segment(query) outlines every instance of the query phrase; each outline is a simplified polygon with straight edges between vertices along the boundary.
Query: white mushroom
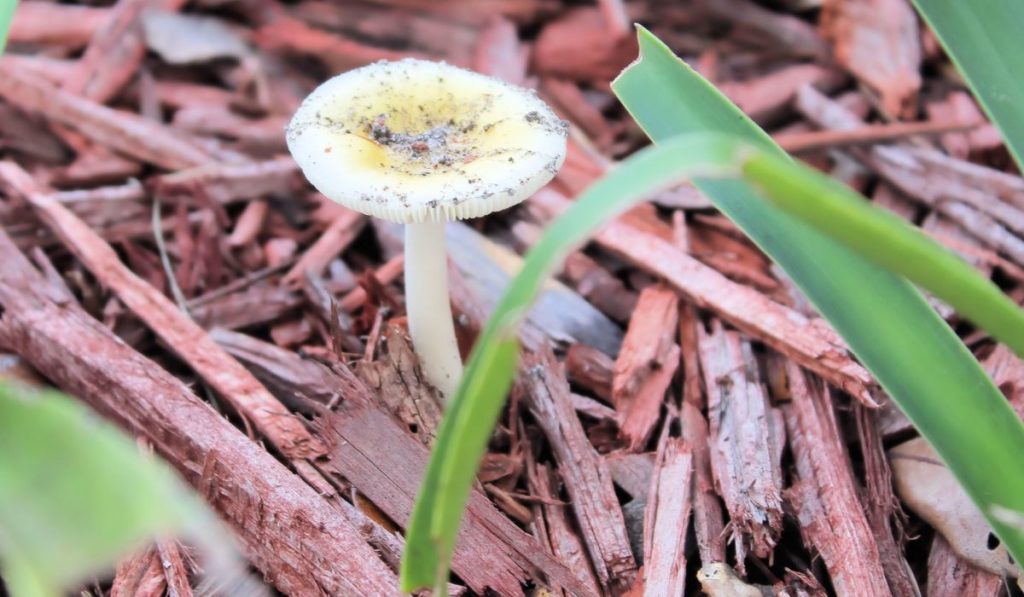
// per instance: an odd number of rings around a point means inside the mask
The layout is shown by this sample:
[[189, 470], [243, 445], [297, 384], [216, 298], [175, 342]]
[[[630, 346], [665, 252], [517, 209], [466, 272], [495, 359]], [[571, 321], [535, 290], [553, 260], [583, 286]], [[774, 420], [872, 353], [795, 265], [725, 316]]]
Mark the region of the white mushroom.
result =
[[567, 127], [533, 92], [445, 63], [408, 59], [395, 62], [380, 62], [341, 74], [320, 85], [303, 103], [288, 126], [287, 139], [289, 149], [311, 183], [328, 198], [369, 215], [406, 224], [405, 253], [405, 282], [409, 329], [427, 379], [448, 397], [456, 390], [462, 370], [449, 303], [444, 228], [447, 220], [477, 217], [517, 204], [551, 180], [565, 159]]

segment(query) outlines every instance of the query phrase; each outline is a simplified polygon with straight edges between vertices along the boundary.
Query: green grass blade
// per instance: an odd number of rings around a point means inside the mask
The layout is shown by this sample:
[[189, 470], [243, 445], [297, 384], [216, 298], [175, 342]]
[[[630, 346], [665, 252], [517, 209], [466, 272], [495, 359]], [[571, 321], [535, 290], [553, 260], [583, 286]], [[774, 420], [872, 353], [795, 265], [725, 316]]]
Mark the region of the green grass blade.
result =
[[[1024, 534], [992, 517], [992, 505], [1024, 512], [1024, 476], [1016, 459], [1024, 450], [1024, 427], [966, 348], [909, 283], [860, 257], [759, 198], [750, 184], [740, 182], [696, 181], [709, 198], [783, 268], [868, 367], [925, 438], [929, 440], [986, 516], [1017, 561], [1024, 561]], [[658, 143], [677, 135], [712, 130], [738, 135], [780, 158], [784, 155], [752, 122], [651, 34], [640, 29], [641, 59], [629, 67], [613, 84], [613, 89], [640, 125]]]
[[1024, 77], [1021, 70], [1021, 53], [1024, 48], [1021, 35], [1024, 30], [1024, 2], [1017, 0], [913, 0], [919, 12], [934, 31], [945, 49], [971, 87], [986, 113], [1003, 134], [1009, 149], [1019, 167], [1024, 170]]
[[925, 288], [1009, 346], [1019, 356], [1024, 356], [1024, 312], [993, 283], [980, 275], [967, 263], [900, 217], [874, 206], [843, 184], [814, 170], [785, 159], [766, 155], [753, 155], [742, 167], [744, 174], [772, 203], [883, 267], [900, 275]]
[[568, 211], [555, 221], [526, 256], [521, 271], [512, 281], [476, 344], [458, 390], [442, 422], [409, 525], [401, 573], [401, 587], [404, 592], [427, 586], [442, 587], [447, 580], [449, 563], [462, 513], [475, 475], [502, 408], [515, 371], [518, 356], [517, 325], [555, 267], [572, 248], [583, 242], [603, 223], [641, 198], [698, 175], [738, 174], [735, 164], [739, 149], [738, 142], [716, 135], [693, 135], [639, 152], [585, 192]]
[[33, 392], [0, 383], [0, 566], [10, 573], [5, 576], [14, 595], [55, 595], [112, 565], [116, 559], [145, 540], [156, 535], [203, 530], [208, 538], [218, 528], [215, 519], [164, 464], [142, 455], [134, 442], [75, 402], [55, 392]]

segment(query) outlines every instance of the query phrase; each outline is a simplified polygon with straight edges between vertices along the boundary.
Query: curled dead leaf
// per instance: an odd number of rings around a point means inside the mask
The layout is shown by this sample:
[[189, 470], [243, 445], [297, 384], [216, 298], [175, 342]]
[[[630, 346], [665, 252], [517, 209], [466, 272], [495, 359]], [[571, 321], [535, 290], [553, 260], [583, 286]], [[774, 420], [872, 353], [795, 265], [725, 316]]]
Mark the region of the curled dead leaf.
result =
[[919, 516], [939, 531], [957, 554], [977, 566], [995, 574], [1017, 577], [1020, 571], [1013, 563], [1007, 551], [994, 534], [980, 511], [974, 504], [930, 445], [922, 438], [915, 438], [891, 449], [889, 455], [896, 489], [901, 499]]

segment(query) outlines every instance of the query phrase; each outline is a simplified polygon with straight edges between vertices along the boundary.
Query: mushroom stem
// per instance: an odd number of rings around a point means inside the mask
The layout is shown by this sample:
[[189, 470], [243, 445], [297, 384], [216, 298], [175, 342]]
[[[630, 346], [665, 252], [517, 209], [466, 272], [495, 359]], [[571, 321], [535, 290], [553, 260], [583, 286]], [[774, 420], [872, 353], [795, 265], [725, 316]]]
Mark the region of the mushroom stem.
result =
[[406, 302], [409, 328], [415, 350], [420, 358], [425, 379], [439, 389], [446, 398], [453, 396], [461, 379], [463, 366], [455, 334], [449, 298], [445, 226], [443, 222], [410, 223], [406, 225], [404, 251], [405, 255], [404, 268]]

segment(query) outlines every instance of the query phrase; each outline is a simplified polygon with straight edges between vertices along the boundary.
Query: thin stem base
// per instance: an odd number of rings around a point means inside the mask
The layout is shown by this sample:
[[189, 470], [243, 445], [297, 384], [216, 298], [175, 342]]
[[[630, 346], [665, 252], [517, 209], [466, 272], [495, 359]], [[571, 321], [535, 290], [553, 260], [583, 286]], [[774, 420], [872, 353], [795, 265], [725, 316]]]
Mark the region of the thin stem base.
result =
[[463, 366], [456, 339], [449, 299], [447, 260], [444, 222], [407, 223], [405, 231], [405, 289], [409, 328], [415, 350], [420, 358], [425, 378], [448, 398], [454, 395], [462, 375]]

